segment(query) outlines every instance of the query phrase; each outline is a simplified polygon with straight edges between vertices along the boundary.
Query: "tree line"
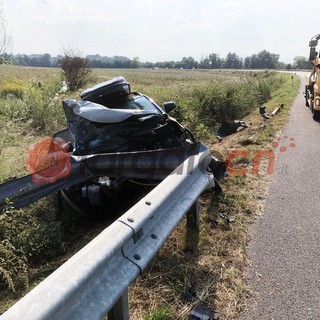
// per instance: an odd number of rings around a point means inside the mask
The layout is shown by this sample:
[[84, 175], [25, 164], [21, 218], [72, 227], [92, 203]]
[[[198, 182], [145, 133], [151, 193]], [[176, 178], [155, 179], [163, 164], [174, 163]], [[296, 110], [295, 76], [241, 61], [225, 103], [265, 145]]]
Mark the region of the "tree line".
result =
[[[90, 55], [86, 56], [88, 63], [91, 68], [157, 68], [180, 69], [289, 69], [311, 69], [311, 64], [305, 57], [299, 56], [295, 57], [292, 64], [286, 64], [279, 61], [279, 55], [270, 52], [266, 50], [262, 50], [258, 54], [254, 54], [243, 59], [235, 53], [230, 52], [223, 58], [216, 53], [212, 53], [198, 61], [191, 57], [184, 57], [179, 61], [145, 62], [140, 62], [139, 57], [130, 58], [122, 56], [115, 56], [111, 57], [96, 55]], [[3, 60], [15, 65], [41, 67], [59, 67], [63, 56], [59, 55], [53, 58], [48, 52], [44, 54], [38, 54], [28, 55], [24, 54], [8, 55], [2, 55]]]

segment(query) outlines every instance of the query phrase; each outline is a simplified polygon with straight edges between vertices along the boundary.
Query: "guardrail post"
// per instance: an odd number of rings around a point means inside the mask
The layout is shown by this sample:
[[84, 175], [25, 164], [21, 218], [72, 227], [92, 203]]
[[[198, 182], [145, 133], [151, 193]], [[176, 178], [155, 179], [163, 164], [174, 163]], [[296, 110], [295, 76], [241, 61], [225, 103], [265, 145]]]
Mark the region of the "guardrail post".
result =
[[129, 313], [128, 294], [128, 288], [127, 288], [119, 299], [109, 312], [108, 315], [108, 320], [129, 320]]
[[197, 248], [199, 243], [199, 225], [200, 221], [199, 210], [199, 199], [198, 197], [189, 210], [186, 215], [187, 219], [187, 224], [185, 248], [186, 251], [190, 251], [194, 253], [197, 252]]
[[199, 211], [199, 198], [196, 199], [196, 200], [189, 210], [187, 214], [187, 227], [195, 229], [194, 228], [198, 229], [199, 227], [200, 218]]

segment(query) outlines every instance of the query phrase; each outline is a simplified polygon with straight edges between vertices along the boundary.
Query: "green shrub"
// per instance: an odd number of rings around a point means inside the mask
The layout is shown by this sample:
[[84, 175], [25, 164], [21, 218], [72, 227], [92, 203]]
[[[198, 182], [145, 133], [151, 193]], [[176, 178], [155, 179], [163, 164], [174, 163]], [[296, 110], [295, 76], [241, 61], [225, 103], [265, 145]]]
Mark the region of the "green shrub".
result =
[[258, 106], [258, 93], [252, 85], [252, 83], [244, 82], [236, 85], [231, 83], [217, 84], [204, 91], [199, 91], [195, 93], [194, 98], [192, 102], [192, 106], [189, 106], [188, 115], [189, 125], [202, 123], [211, 130], [216, 130], [223, 120], [230, 120], [241, 119]]
[[24, 288], [28, 287], [28, 275], [27, 260], [22, 250], [16, 249], [13, 244], [11, 244], [9, 240], [2, 240], [0, 243], [0, 288], [6, 288], [14, 292], [19, 288]]
[[156, 309], [155, 309], [152, 313], [144, 318], [144, 320], [172, 320], [173, 318], [172, 314], [174, 313], [170, 307], [160, 307]]
[[265, 77], [258, 80], [258, 85], [257, 83], [259, 93], [260, 95], [260, 100], [261, 104], [266, 102], [272, 98], [272, 94], [283, 84], [285, 80], [284, 76], [280, 75], [271, 74], [267, 77]]
[[258, 88], [260, 95], [260, 100], [261, 104], [267, 101], [271, 98], [271, 87], [266, 80], [259, 80], [258, 83]]
[[50, 260], [62, 253], [62, 243], [63, 232], [60, 221], [56, 221], [56, 217], [54, 212], [42, 211], [46, 206], [43, 204], [47, 201], [41, 201], [36, 204], [27, 210], [7, 210], [4, 214], [0, 215], [0, 241], [7, 239], [16, 248], [23, 251], [29, 262], [33, 263], [37, 263]]
[[0, 93], [0, 97], [5, 98], [11, 95], [17, 98], [21, 99], [27, 87], [26, 82], [20, 79], [16, 78], [10, 78], [5, 80], [4, 80], [1, 86]]
[[33, 263], [37, 263], [50, 260], [55, 257], [62, 253], [62, 231], [61, 226], [59, 222], [41, 222], [34, 227], [26, 230], [25, 230], [18, 235], [17, 241], [20, 245], [21, 248], [26, 255], [28, 260]]
[[201, 136], [206, 131], [205, 126], [211, 133], [216, 131], [224, 120], [231, 120], [242, 119], [263, 103], [267, 102], [271, 98], [273, 93], [280, 87], [285, 80], [283, 76], [270, 73], [262, 73], [258, 76], [248, 76], [240, 82], [229, 81], [216, 83], [205, 89], [195, 91], [193, 97], [188, 106], [183, 108], [184, 116], [186, 120], [186, 125], [193, 131], [198, 132]]
[[51, 133], [65, 125], [65, 119], [60, 99], [56, 95], [60, 88], [61, 84], [59, 79], [53, 79], [50, 83], [48, 82], [45, 87], [39, 82], [31, 82], [26, 84], [21, 95], [14, 95], [10, 94], [6, 95], [6, 99], [2, 100], [0, 104], [0, 114], [3, 118], [14, 121], [18, 121], [24, 123], [28, 122], [28, 126], [43, 133]]
[[60, 61], [60, 65], [62, 70], [62, 74], [68, 86], [69, 90], [74, 91], [78, 90], [78, 89], [82, 88], [91, 81], [91, 76], [92, 70], [89, 66], [89, 59], [81, 57], [80, 53], [72, 50], [66, 50], [64, 57]]
[[0, 115], [4, 117], [3, 118], [8, 120], [18, 122], [16, 121], [23, 122], [24, 122], [30, 119], [30, 109], [23, 100], [12, 95], [10, 95], [1, 103], [0, 108]]
[[212, 131], [209, 130], [207, 126], [202, 123], [198, 123], [200, 124], [196, 125], [194, 131], [193, 129], [193, 133], [196, 138], [197, 139], [202, 141], [206, 141], [210, 139], [212, 139], [212, 135], [213, 135]]

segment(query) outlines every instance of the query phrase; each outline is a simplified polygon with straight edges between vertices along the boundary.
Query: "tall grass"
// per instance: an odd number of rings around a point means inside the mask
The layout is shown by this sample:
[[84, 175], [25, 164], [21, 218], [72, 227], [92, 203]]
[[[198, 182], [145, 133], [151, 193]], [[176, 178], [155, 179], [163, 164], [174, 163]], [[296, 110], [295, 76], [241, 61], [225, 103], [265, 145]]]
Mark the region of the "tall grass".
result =
[[270, 73], [261, 73], [254, 76], [249, 75], [240, 81], [236, 81], [210, 84], [207, 88], [200, 90], [198, 89], [194, 91], [192, 99], [183, 106], [183, 113], [186, 124], [189, 128], [197, 133], [200, 137], [204, 138], [201, 132], [208, 132], [214, 133], [224, 120], [231, 120], [242, 119], [271, 98], [273, 93], [286, 81], [286, 77], [282, 75]]
[[27, 122], [29, 127], [40, 132], [49, 132], [59, 126], [64, 119], [60, 100], [56, 98], [56, 94], [61, 87], [61, 82], [56, 80], [44, 86], [41, 81], [33, 82], [24, 81], [14, 78], [5, 81], [4, 85], [0, 89], [0, 96], [4, 97], [5, 99], [0, 100], [0, 117], [16, 122], [23, 123]]
[[8, 239], [0, 240], [0, 290], [8, 289], [13, 292], [25, 289], [29, 285], [27, 260], [23, 252], [21, 249], [17, 249]]

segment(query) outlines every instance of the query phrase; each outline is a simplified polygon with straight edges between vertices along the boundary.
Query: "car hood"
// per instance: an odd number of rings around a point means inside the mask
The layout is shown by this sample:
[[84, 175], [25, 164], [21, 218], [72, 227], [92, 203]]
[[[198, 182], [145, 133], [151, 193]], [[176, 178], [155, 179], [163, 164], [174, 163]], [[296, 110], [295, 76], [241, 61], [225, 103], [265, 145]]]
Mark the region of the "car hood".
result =
[[153, 114], [157, 114], [157, 111], [147, 110], [139, 110], [117, 109], [110, 109], [102, 105], [88, 101], [76, 100], [69, 99], [63, 101], [63, 107], [66, 115], [69, 120], [70, 118], [70, 113], [75, 114], [90, 121], [101, 123], [118, 123], [124, 121], [133, 116], [140, 116]]

